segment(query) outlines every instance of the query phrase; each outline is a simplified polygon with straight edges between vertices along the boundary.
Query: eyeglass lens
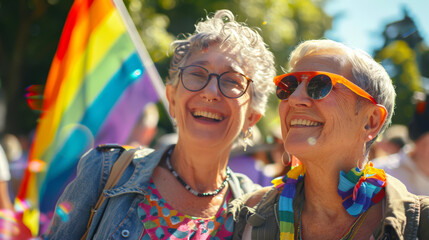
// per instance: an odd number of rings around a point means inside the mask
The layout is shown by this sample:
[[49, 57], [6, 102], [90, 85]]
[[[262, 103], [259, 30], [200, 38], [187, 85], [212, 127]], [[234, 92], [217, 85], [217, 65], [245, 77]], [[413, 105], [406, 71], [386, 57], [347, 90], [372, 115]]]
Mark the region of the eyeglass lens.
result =
[[[309, 97], [315, 100], [322, 99], [328, 95], [332, 89], [332, 82], [329, 76], [320, 74], [310, 80], [307, 85], [307, 93]], [[278, 98], [284, 100], [288, 99], [298, 87], [299, 83], [296, 77], [292, 75], [290, 75], [283, 78], [278, 85], [276, 93]]]
[[187, 90], [192, 91], [199, 91], [206, 87], [213, 75], [218, 79], [218, 85], [219, 89], [224, 96], [230, 98], [237, 98], [244, 94], [247, 89], [249, 82], [242, 74], [235, 72], [226, 72], [219, 75], [217, 74], [210, 74], [205, 68], [193, 65], [182, 68], [181, 77], [182, 83]]

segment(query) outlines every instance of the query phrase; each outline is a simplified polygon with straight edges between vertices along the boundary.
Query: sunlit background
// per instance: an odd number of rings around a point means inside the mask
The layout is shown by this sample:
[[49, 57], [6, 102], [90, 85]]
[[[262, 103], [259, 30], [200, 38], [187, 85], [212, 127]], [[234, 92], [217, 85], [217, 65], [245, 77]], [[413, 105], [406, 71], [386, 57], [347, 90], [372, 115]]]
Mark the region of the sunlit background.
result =
[[412, 18], [415, 23], [420, 34], [423, 38], [426, 44], [428, 43], [429, 25], [429, 2], [424, 0], [375, 0], [377, 1], [367, 0], [354, 1], [352, 0], [333, 0], [328, 1], [324, 9], [329, 15], [334, 17], [334, 21], [331, 30], [326, 31], [326, 37], [343, 42], [350, 45], [364, 50], [371, 53], [376, 49], [383, 45], [384, 41], [381, 34], [387, 24], [397, 21], [402, 20], [405, 12]]

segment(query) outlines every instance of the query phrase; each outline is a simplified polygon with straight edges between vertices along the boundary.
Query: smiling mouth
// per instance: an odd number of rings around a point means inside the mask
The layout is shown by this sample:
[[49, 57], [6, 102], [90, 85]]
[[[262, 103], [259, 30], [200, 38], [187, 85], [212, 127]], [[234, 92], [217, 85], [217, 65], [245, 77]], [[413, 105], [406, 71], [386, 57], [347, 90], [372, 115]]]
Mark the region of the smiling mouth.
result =
[[291, 122], [290, 126], [293, 127], [316, 127], [324, 125], [320, 122], [311, 121], [306, 119], [293, 119]]
[[196, 112], [192, 112], [192, 114], [195, 118], [199, 119], [210, 120], [216, 121], [218, 122], [223, 120], [224, 118], [224, 117], [217, 113], [210, 112], [204, 111], [194, 111]]

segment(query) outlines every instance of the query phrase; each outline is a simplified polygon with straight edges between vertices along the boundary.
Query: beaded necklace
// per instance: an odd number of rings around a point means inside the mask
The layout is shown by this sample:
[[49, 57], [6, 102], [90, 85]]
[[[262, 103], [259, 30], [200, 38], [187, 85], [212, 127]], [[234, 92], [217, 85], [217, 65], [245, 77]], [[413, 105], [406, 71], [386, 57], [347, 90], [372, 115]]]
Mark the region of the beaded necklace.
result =
[[184, 187], [192, 194], [199, 197], [205, 197], [214, 196], [220, 193], [226, 185], [231, 176], [231, 172], [229, 168], [230, 167], [227, 167], [226, 172], [227, 175], [225, 179], [222, 183], [220, 187], [213, 191], [203, 193], [199, 193], [199, 192], [193, 189], [180, 177], [178, 173], [174, 170], [170, 161], [171, 153], [172, 155], [173, 148], [171, 148], [168, 152], [166, 159], [166, 162], [168, 169]]
[[[358, 168], [354, 168], [346, 174], [342, 171], [340, 173], [340, 177], [338, 191], [343, 200], [343, 205], [349, 214], [356, 217], [367, 211], [367, 209], [384, 198], [385, 193], [384, 189], [386, 184], [386, 179], [384, 170], [374, 168], [372, 163], [369, 162], [362, 171]], [[279, 204], [280, 234], [280, 240], [293, 240], [295, 235], [293, 205], [293, 200], [295, 196], [296, 188], [296, 184], [304, 178], [305, 174], [305, 168], [301, 163], [299, 165], [291, 169], [283, 179], [276, 179], [272, 181], [277, 189], [283, 188], [280, 195]]]

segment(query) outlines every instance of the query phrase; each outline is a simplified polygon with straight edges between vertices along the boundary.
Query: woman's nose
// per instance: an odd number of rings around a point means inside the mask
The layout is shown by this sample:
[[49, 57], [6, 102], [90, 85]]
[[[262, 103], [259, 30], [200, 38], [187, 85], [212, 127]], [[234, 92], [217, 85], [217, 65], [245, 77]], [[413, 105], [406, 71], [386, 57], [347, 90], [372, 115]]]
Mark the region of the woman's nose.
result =
[[211, 75], [209, 81], [206, 86], [206, 87], [201, 90], [201, 96], [212, 101], [213, 100], [219, 100], [220, 96], [220, 91], [218, 88], [218, 80], [216, 76], [212, 75], [212, 77]]
[[289, 96], [288, 101], [291, 106], [310, 106], [312, 102], [312, 100], [308, 95], [306, 89], [306, 84], [303, 82], [301, 82], [292, 94]]

